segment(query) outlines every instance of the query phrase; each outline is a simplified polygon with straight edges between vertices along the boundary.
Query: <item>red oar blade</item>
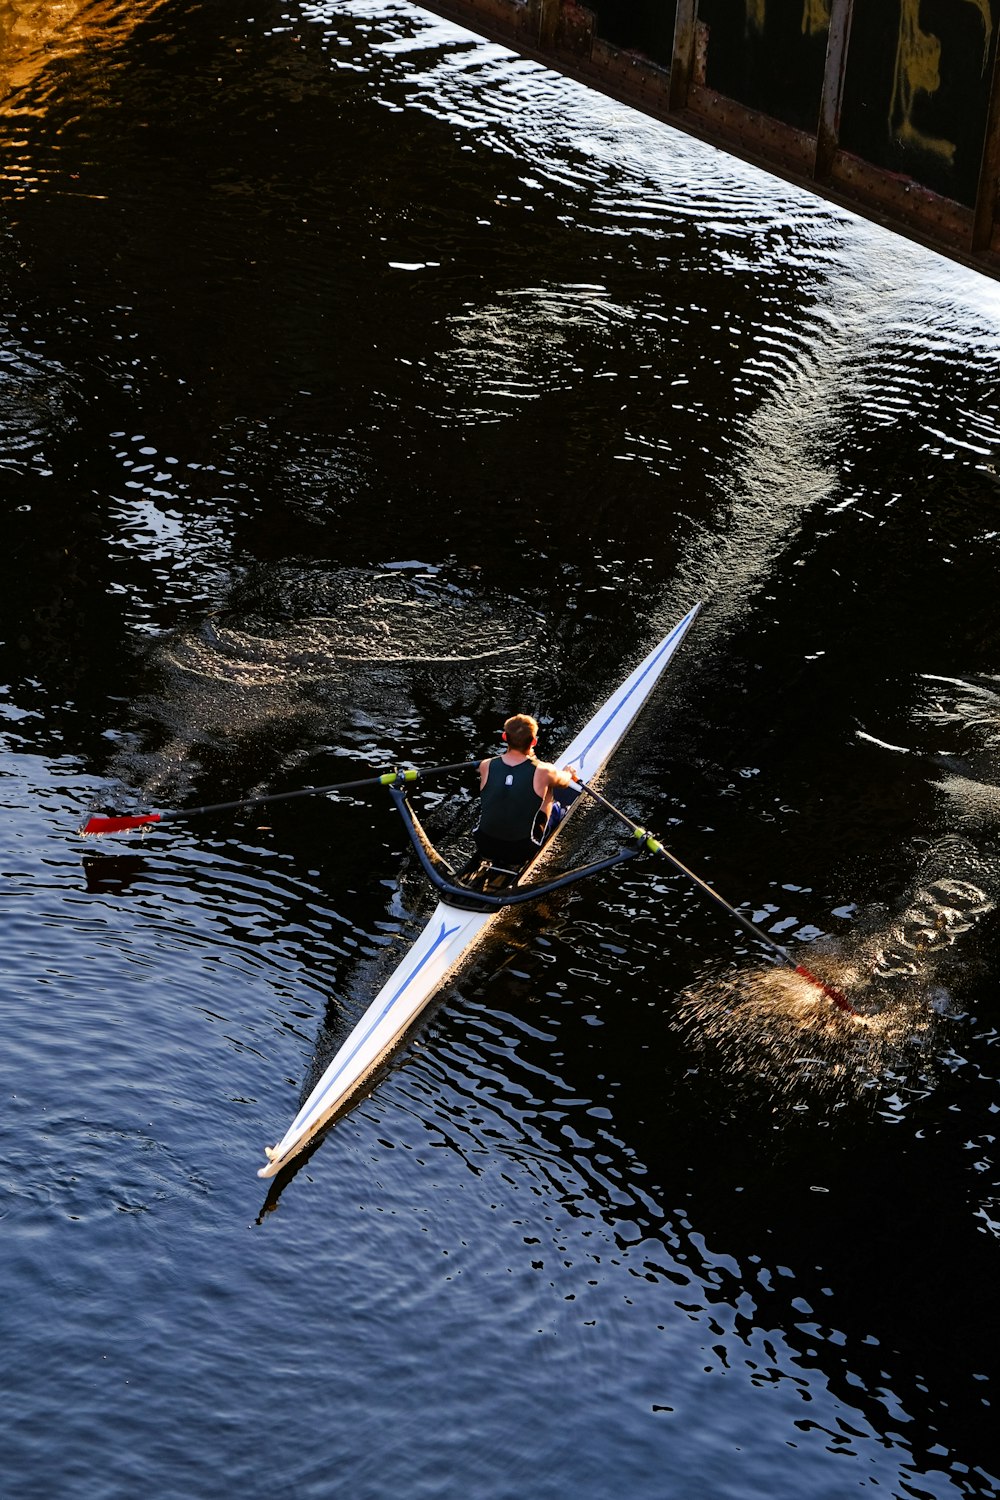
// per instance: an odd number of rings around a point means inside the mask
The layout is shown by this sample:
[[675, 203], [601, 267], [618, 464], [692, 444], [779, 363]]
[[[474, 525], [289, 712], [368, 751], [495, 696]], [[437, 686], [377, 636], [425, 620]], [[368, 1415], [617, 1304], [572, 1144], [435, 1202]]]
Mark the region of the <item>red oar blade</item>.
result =
[[823, 981], [802, 965], [797, 965], [794, 972], [819, 988], [838, 1008], [848, 1014], [857, 1015], [858, 1013], [841, 991]]
[[92, 816], [80, 830], [81, 836], [96, 836], [119, 833], [135, 830], [161, 821], [161, 814], [154, 814], [131, 816]]

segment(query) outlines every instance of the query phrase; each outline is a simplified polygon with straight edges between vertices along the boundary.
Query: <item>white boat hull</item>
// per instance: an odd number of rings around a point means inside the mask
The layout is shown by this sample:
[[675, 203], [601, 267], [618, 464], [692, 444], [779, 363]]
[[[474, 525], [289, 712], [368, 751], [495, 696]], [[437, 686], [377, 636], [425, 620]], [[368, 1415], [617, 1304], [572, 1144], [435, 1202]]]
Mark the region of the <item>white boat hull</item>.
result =
[[[416, 941], [338, 1051], [276, 1147], [265, 1148], [268, 1161], [257, 1173], [262, 1179], [276, 1175], [347, 1105], [397, 1046], [447, 979], [463, 964], [501, 913], [462, 910], [442, 899]], [[561, 767], [574, 766], [581, 780], [594, 781], [655, 688], [699, 612], [697, 604], [647, 656], [571, 742], [555, 763]], [[547, 857], [557, 839], [558, 834], [544, 848]]]

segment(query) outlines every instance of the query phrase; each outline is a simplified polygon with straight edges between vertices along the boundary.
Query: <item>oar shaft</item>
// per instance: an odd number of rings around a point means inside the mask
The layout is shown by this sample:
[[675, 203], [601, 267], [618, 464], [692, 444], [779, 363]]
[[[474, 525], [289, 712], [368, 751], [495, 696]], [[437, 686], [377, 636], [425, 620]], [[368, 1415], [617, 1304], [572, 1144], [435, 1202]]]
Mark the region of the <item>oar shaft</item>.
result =
[[119, 831], [148, 824], [207, 814], [229, 811], [299, 798], [380, 785], [390, 786], [399, 782], [413, 782], [424, 776], [476, 768], [479, 761], [467, 761], [418, 769], [395, 770], [372, 776], [321, 786], [310, 786], [285, 792], [251, 796], [225, 802], [132, 817], [111, 817], [93, 816], [82, 831], [89, 834]]
[[647, 848], [654, 852], [661, 853], [676, 869], [690, 880], [723, 909], [748, 933], [766, 944], [788, 964], [795, 967], [795, 960], [787, 949], [775, 941], [741, 913], [704, 880], [686, 866], [659, 841], [648, 834], [645, 840]]
[[637, 838], [641, 837], [649, 851], [661, 854], [677, 869], [731, 916], [742, 928], [769, 947], [793, 968], [797, 967], [795, 959], [786, 948], [779, 944], [762, 931], [727, 901], [705, 881], [668, 850], [662, 843], [637, 824], [587, 783], [579, 780], [578, 785], [630, 829]]
[[455, 764], [416, 769], [390, 771], [382, 774], [323, 786], [310, 786], [285, 792], [251, 796], [228, 802], [166, 812], [160, 815], [161, 821], [223, 811], [300, 798], [379, 785], [392, 785], [400, 781], [411, 782], [428, 775], [468, 769], [477, 766], [478, 762], [465, 761]]
[[803, 965], [798, 963], [789, 951], [753, 924], [700, 877], [688, 868], [661, 843], [586, 783], [578, 779], [577, 784], [629, 828], [637, 838], [642, 840], [649, 851], [663, 854], [673, 865], [721, 907], [744, 929], [766, 945], [799, 975], [816, 986], [841, 1010], [847, 1014], [857, 1016], [857, 1010], [836, 987], [822, 980]]

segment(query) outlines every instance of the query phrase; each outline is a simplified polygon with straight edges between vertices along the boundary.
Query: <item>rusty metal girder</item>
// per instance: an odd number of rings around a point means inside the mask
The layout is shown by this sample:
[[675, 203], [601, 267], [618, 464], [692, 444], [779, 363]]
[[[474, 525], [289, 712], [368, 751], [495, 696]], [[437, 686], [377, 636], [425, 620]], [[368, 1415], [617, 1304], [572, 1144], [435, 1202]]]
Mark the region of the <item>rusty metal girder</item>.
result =
[[661, 0], [670, 43], [655, 57], [627, 43], [636, 12], [625, 0], [592, 0], [595, 10], [569, 0], [422, 0], [428, 9], [574, 78], [616, 99], [995, 278], [1000, 278], [1000, 225], [997, 218], [1000, 166], [1000, 0]]

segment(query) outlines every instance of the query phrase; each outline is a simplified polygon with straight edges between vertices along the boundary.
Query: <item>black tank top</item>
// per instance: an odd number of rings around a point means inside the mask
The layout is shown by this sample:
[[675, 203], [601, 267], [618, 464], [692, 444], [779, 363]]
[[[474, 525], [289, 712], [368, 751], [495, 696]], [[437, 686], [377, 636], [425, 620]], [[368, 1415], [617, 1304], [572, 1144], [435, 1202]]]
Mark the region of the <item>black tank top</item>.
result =
[[506, 765], [499, 756], [490, 761], [486, 781], [480, 793], [480, 831], [493, 838], [511, 842], [530, 839], [536, 815], [543, 802], [532, 787], [536, 763], [529, 759], [515, 766]]

